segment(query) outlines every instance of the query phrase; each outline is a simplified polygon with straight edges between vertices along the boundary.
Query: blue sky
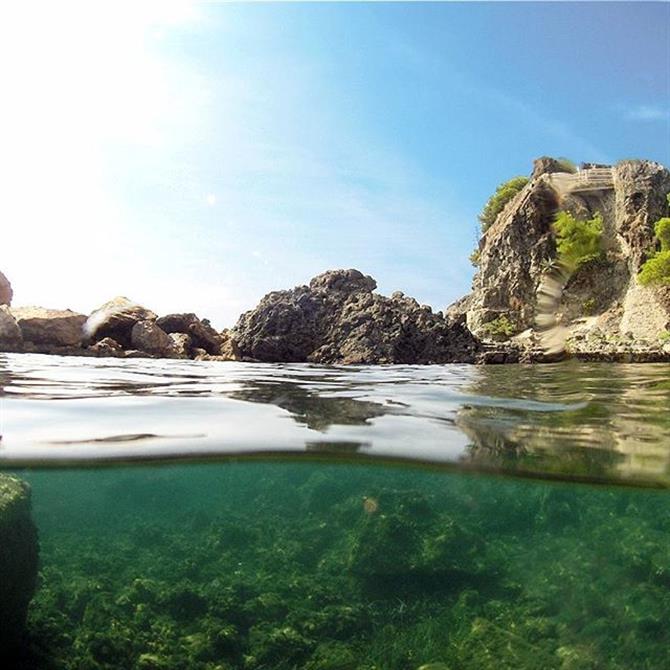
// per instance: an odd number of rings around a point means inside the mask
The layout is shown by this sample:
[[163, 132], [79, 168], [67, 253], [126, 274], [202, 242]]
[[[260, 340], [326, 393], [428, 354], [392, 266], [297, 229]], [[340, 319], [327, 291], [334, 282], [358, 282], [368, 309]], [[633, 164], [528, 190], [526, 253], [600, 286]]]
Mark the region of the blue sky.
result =
[[89, 8], [85, 3], [33, 10], [11, 7], [0, 29], [5, 60], [16, 64], [6, 85], [13, 103], [5, 113], [5, 222], [0, 267], [15, 285], [15, 303], [88, 310], [121, 293], [159, 312], [195, 311], [220, 327], [229, 326], [268, 291], [307, 282], [315, 274], [335, 267], [356, 267], [376, 278], [383, 293], [401, 290], [441, 310], [468, 290], [473, 272], [467, 257], [477, 243], [477, 213], [500, 181], [531, 171], [533, 158], [546, 154], [602, 163], [641, 156], [670, 165], [670, 7], [667, 3], [195, 4], [161, 2]]

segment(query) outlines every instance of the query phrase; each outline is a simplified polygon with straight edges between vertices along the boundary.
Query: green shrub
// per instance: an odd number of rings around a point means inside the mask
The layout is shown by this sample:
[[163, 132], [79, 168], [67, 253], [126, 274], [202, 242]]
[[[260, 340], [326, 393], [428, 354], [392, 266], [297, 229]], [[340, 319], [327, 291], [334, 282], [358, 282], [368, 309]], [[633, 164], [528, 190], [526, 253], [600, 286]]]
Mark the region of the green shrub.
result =
[[661, 247], [661, 251], [670, 251], [670, 217], [665, 217], [657, 221], [654, 229], [656, 238], [660, 241]]
[[469, 259], [471, 263], [474, 267], [478, 267], [480, 262], [480, 251], [481, 250], [477, 249], [470, 254]]
[[517, 176], [504, 183], [500, 184], [493, 195], [489, 199], [479, 216], [484, 232], [494, 223], [498, 215], [506, 205], [529, 181], [527, 177]]
[[584, 263], [597, 258], [602, 254], [601, 241], [603, 229], [603, 223], [602, 216], [598, 213], [591, 219], [584, 221], [577, 220], [568, 212], [560, 211], [557, 216], [553, 228], [556, 238], [556, 245], [560, 262], [574, 270]]
[[666, 330], [659, 335], [659, 340], [663, 343], [670, 342], [670, 331]]
[[494, 320], [483, 325], [480, 330], [484, 336], [494, 339], [508, 339], [517, 332], [517, 330], [513, 323], [509, 320], [507, 316], [503, 315]]
[[[639, 282], [644, 286], [653, 284], [664, 285], [670, 285], [670, 218], [665, 217], [657, 221], [654, 228], [656, 237], [659, 241], [662, 249], [644, 263], [638, 276]], [[670, 202], [670, 193], [668, 198]]]
[[639, 282], [643, 285], [657, 284], [664, 285], [670, 285], [670, 250], [665, 250], [659, 252], [645, 262], [638, 276]]

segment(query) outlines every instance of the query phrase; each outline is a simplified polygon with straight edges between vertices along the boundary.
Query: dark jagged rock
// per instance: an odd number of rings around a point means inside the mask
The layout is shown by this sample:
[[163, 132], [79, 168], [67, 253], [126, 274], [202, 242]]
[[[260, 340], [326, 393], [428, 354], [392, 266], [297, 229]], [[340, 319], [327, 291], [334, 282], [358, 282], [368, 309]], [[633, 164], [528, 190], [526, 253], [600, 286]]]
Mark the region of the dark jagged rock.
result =
[[376, 281], [356, 270], [334, 270], [315, 277], [308, 286], [300, 286], [288, 291], [272, 292], [263, 298], [257, 308], [241, 316], [234, 330], [233, 336], [241, 357], [263, 361], [281, 361], [352, 364], [397, 363], [415, 364], [474, 361], [480, 345], [461, 322], [450, 322], [441, 314], [398, 292], [390, 298], [373, 293]]
[[0, 271], [0, 305], [10, 305], [12, 300], [13, 294], [12, 288], [10, 283], [6, 276]]
[[124, 297], [117, 297], [104, 304], [89, 316], [84, 326], [85, 339], [90, 342], [96, 342], [108, 337], [113, 339], [126, 349], [132, 348], [131, 337], [133, 326], [140, 321], [155, 321], [157, 317], [155, 313], [135, 303]]
[[157, 325], [168, 334], [173, 333], [180, 333], [187, 334], [191, 338], [192, 346], [205, 350], [208, 354], [217, 355], [221, 354], [221, 346], [223, 342], [223, 338], [210, 324], [206, 319], [201, 320], [193, 313], [184, 313], [180, 314], [171, 314], [162, 317], [157, 320]]
[[37, 531], [31, 515], [30, 487], [24, 482], [12, 476], [0, 475], [0, 657], [19, 647], [24, 634], [28, 606], [36, 588], [38, 561], [38, 546]]

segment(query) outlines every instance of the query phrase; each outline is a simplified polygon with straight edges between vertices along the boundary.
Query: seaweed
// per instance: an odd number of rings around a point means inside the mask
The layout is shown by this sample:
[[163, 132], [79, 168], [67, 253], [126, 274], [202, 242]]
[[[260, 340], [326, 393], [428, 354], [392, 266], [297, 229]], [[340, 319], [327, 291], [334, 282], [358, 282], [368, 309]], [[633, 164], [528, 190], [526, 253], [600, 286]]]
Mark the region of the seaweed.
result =
[[[30, 638], [13, 667], [106, 670], [122, 668], [212, 670], [379, 670], [541, 668], [568, 670], [669, 667], [670, 555], [666, 540], [670, 524], [670, 500], [666, 493], [518, 481], [395, 468], [347, 465], [256, 462], [174, 467], [25, 473], [33, 488], [34, 513], [41, 535], [40, 585], [29, 611]], [[117, 506], [108, 503], [124, 487]]]

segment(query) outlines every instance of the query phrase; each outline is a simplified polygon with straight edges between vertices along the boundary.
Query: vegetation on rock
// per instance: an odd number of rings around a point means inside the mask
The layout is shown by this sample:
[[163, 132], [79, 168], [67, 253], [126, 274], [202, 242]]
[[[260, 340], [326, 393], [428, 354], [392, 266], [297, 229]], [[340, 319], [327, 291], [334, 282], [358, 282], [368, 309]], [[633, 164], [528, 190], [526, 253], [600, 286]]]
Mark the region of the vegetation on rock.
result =
[[558, 261], [571, 270], [575, 270], [581, 265], [597, 258], [602, 254], [601, 241], [603, 230], [603, 220], [601, 214], [597, 213], [593, 218], [583, 221], [578, 220], [568, 212], [560, 211], [556, 217], [553, 227], [556, 238], [556, 246], [558, 253]]
[[492, 339], [501, 340], [508, 339], [517, 332], [517, 328], [515, 326], [506, 315], [502, 315], [490, 322], [484, 324], [480, 330], [481, 334]]
[[654, 229], [656, 238], [660, 243], [661, 249], [644, 263], [638, 276], [639, 282], [643, 285], [670, 285], [670, 218], [665, 217], [656, 222]]
[[489, 199], [479, 216], [483, 231], [486, 231], [494, 222], [507, 203], [524, 188], [529, 181], [527, 177], [521, 176], [517, 176], [499, 185], [494, 193]]

